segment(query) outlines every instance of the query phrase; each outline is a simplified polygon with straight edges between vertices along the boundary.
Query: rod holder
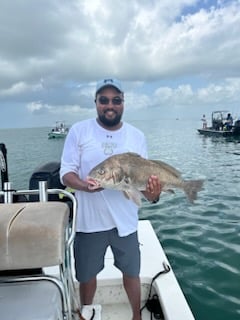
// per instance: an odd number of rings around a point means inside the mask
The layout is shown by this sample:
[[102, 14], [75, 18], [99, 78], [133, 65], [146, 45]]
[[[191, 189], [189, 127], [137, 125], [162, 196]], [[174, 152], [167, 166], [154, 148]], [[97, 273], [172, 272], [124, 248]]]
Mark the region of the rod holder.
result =
[[4, 182], [4, 203], [13, 203], [13, 192], [14, 192], [11, 188], [11, 182]]
[[39, 201], [42, 202], [47, 202], [48, 200], [47, 184], [47, 181], [39, 181]]

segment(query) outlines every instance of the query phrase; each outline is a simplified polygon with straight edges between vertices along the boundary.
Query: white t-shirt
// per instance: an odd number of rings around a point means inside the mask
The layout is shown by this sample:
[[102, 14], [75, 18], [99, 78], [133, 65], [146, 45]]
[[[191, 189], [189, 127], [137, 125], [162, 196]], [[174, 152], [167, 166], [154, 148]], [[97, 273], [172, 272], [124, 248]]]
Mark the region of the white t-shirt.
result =
[[[97, 123], [96, 119], [89, 119], [77, 123], [72, 126], [66, 138], [61, 161], [60, 177], [62, 178], [67, 172], [75, 172], [81, 179], [85, 180], [91, 169], [104, 160], [112, 155], [127, 152], [135, 152], [146, 158], [147, 156], [147, 150], [145, 136], [141, 131], [129, 124], [124, 122], [120, 129], [113, 131], [104, 129]], [[127, 199], [121, 191], [105, 189], [103, 191], [92, 193], [76, 190], [75, 195], [78, 202], [77, 227], [77, 232], [96, 232], [109, 230], [116, 227], [120, 236], [126, 236], [136, 231], [138, 223], [138, 208], [132, 200]]]

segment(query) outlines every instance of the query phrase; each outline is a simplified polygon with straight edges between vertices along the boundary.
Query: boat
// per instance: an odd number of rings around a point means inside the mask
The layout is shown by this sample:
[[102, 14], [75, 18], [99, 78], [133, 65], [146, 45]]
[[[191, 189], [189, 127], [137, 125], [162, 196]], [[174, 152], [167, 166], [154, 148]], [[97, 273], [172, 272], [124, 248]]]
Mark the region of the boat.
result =
[[[77, 203], [74, 194], [62, 188], [60, 181], [56, 182], [56, 174], [59, 170], [60, 163], [50, 162], [31, 175], [28, 190], [15, 190], [8, 180], [7, 166], [2, 164], [1, 178], [3, 187], [0, 194], [0, 302], [1, 318], [5, 320], [74, 320], [78, 319], [85, 320], [127, 320], [131, 319], [131, 312], [127, 297], [122, 284], [122, 276], [118, 269], [114, 267], [112, 252], [108, 250], [105, 257], [105, 267], [98, 276], [98, 285], [93, 304], [79, 308], [78, 283], [75, 278], [73, 250], [72, 246], [75, 233]], [[173, 270], [161, 244], [158, 239], [149, 220], [139, 220], [139, 239], [141, 254], [141, 288], [142, 320], [158, 319], [167, 320], [194, 320], [194, 316], [179, 284]], [[1, 160], [7, 162], [5, 144], [0, 144], [3, 150]]]
[[48, 134], [48, 138], [51, 139], [65, 138], [68, 133], [69, 129], [66, 125], [64, 121], [56, 121], [56, 123], [54, 127]]
[[240, 120], [237, 120], [230, 126], [227, 125], [227, 117], [230, 112], [225, 110], [221, 110], [223, 111], [213, 111], [211, 117], [211, 126], [204, 128], [197, 129], [200, 134], [207, 136], [228, 137], [236, 137], [240, 136]]

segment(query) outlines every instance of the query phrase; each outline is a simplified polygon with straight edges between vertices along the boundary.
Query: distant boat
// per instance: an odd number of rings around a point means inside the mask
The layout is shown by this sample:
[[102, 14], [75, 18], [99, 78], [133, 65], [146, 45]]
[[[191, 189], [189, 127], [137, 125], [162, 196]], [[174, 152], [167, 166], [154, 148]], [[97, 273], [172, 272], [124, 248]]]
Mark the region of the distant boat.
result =
[[56, 121], [56, 124], [54, 128], [52, 128], [51, 132], [48, 133], [48, 139], [52, 139], [65, 138], [69, 130], [69, 129], [66, 125], [64, 121]]
[[231, 137], [240, 136], [240, 120], [236, 120], [233, 124], [233, 125], [228, 126], [227, 123], [227, 115], [231, 112], [227, 111], [215, 111], [213, 112], [212, 113], [212, 117], [211, 122], [212, 120], [211, 126], [205, 128], [197, 129], [200, 134], [208, 136]]

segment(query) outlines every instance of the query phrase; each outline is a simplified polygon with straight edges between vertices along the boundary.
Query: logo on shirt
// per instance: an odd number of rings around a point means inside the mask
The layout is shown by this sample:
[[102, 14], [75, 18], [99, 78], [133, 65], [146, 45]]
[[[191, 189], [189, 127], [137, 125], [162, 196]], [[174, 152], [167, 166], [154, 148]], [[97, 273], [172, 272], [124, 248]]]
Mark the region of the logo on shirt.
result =
[[102, 142], [102, 147], [104, 150], [104, 154], [107, 155], [112, 155], [113, 153], [114, 148], [118, 147], [117, 146], [117, 144], [112, 142], [104, 142], [103, 144]]

